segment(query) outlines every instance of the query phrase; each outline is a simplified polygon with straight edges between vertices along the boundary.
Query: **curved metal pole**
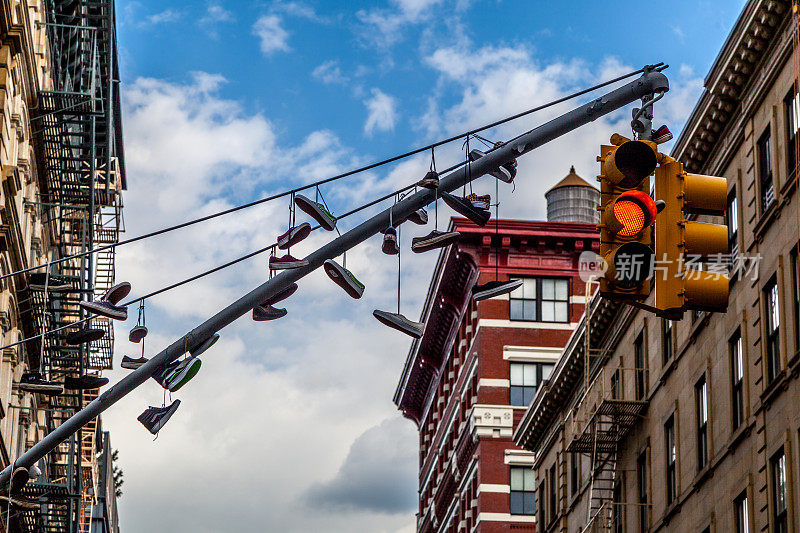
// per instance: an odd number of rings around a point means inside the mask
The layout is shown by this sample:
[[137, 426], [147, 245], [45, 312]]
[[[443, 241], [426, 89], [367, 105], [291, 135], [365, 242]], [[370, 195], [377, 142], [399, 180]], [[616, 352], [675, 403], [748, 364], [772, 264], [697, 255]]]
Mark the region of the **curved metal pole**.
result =
[[[436, 191], [425, 189], [409, 196], [323, 246], [305, 258], [309, 262], [308, 266], [283, 271], [229, 305], [160, 352], [139, 368], [129, 374], [63, 423], [17, 459], [15, 465], [29, 467], [48, 453], [90, 421], [144, 382], [161, 366], [176, 359], [209, 337], [322, 265], [324, 261], [338, 256], [388, 227], [391, 215], [394, 219], [402, 220], [435, 200]], [[450, 192], [502, 165], [508, 163], [517, 157], [647, 95], [670, 90], [665, 74], [647, 69], [640, 78], [515, 138], [472, 163], [469, 170], [464, 166], [440, 178], [439, 190]], [[11, 471], [10, 465], [0, 472], [0, 486], [7, 484]]]

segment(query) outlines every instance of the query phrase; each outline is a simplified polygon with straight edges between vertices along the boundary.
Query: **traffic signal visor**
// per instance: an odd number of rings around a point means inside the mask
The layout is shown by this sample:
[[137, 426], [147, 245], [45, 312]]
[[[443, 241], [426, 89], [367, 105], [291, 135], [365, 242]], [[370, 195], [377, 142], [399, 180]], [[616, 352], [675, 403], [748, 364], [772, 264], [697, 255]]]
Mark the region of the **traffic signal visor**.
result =
[[[602, 173], [611, 183], [621, 188], [630, 189], [637, 188], [644, 179], [652, 174], [657, 165], [657, 156], [656, 145], [651, 142], [638, 140], [622, 142], [624, 138], [617, 136], [618, 141], [622, 143], [615, 148], [604, 162], [602, 169]], [[612, 142], [616, 141], [612, 136]]]

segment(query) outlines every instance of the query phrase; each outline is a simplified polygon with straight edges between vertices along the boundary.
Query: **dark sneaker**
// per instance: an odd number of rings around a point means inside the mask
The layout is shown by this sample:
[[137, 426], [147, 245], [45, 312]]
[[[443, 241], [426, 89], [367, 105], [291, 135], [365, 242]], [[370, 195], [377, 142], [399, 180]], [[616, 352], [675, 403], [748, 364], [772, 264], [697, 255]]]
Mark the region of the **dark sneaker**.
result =
[[177, 391], [197, 374], [201, 366], [201, 360], [194, 356], [190, 356], [181, 360], [177, 360], [167, 364], [165, 367], [153, 374], [152, 378], [160, 384], [165, 389], [172, 392]]
[[108, 378], [89, 375], [85, 375], [78, 377], [66, 376], [64, 382], [64, 388], [70, 390], [74, 390], [97, 389], [108, 384], [109, 380]]
[[673, 134], [671, 133], [669, 129], [666, 125], [663, 125], [656, 130], [652, 132], [652, 141], [658, 144], [664, 143], [669, 141], [673, 138]]
[[286, 249], [300, 242], [309, 236], [311, 231], [311, 227], [309, 223], [306, 222], [291, 228], [285, 233], [278, 237], [277, 243], [278, 249]]
[[259, 305], [254, 308], [252, 312], [252, 319], [255, 321], [266, 321], [275, 320], [287, 315], [287, 310], [284, 308], [279, 308], [269, 305]]
[[424, 178], [417, 183], [418, 186], [430, 189], [437, 189], [439, 184], [439, 175], [436, 171], [430, 170], [432, 171], [427, 172]]
[[70, 282], [69, 282], [63, 277], [55, 275], [50, 275], [48, 280], [47, 273], [31, 273], [27, 284], [31, 290], [44, 291], [46, 284], [48, 292], [69, 292], [75, 290]]
[[210, 348], [219, 340], [220, 336], [219, 334], [214, 334], [196, 346], [196, 347], [189, 349], [189, 353], [194, 357], [197, 357], [206, 351]]
[[260, 305], [273, 305], [279, 302], [288, 298], [296, 292], [299, 286], [295, 283], [293, 283], [275, 295], [269, 298], [263, 303]]
[[413, 238], [411, 249], [416, 253], [422, 253], [433, 249], [445, 247], [458, 240], [461, 234], [455, 231], [451, 232], [443, 232], [435, 230], [425, 236]]
[[362, 283], [358, 281], [350, 271], [331, 259], [324, 261], [323, 266], [326, 273], [333, 281], [347, 292], [352, 298], [359, 299], [363, 294], [365, 287]]
[[493, 297], [509, 293], [522, 285], [523, 281], [519, 278], [514, 280], [502, 281], [491, 281], [484, 284], [474, 285], [472, 291], [473, 299], [476, 301], [481, 301]]
[[110, 288], [102, 297], [101, 300], [107, 301], [114, 305], [116, 305], [130, 293], [131, 289], [131, 284], [128, 282], [122, 282]]
[[397, 233], [394, 227], [388, 227], [384, 232], [384, 236], [383, 240], [382, 249], [383, 253], [389, 255], [395, 255], [399, 254], [399, 248], [397, 240]]
[[95, 300], [97, 301], [88, 302], [82, 301], [78, 304], [85, 309], [95, 314], [118, 320], [127, 320], [127, 307], [114, 305], [110, 301], [104, 300]]
[[426, 225], [429, 219], [427, 211], [423, 208], [416, 211], [409, 216], [407, 220], [408, 220], [415, 224], [420, 225]]
[[90, 343], [99, 340], [105, 336], [106, 331], [100, 328], [82, 327], [81, 329], [68, 333], [65, 337], [65, 342], [67, 345], [74, 346]]
[[279, 270], [292, 269], [306, 266], [310, 263], [304, 259], [298, 259], [288, 254], [281, 257], [271, 256], [269, 259], [269, 268], [272, 270]]
[[474, 207], [472, 203], [468, 200], [445, 192], [441, 192], [441, 196], [445, 203], [457, 212], [461, 214], [479, 226], [485, 226], [490, 218], [490, 213], [488, 209], [482, 209]]
[[129, 341], [131, 342], [138, 343], [146, 337], [148, 330], [144, 325], [138, 325], [130, 330], [129, 335]]
[[335, 230], [336, 222], [336, 218], [327, 210], [323, 204], [315, 202], [302, 195], [295, 195], [294, 199], [295, 205], [313, 218], [320, 224], [320, 226], [329, 231]]
[[490, 208], [491, 198], [490, 194], [483, 195], [479, 195], [472, 193], [466, 196], [466, 200], [470, 201], [475, 208], [487, 210]]
[[137, 369], [150, 360], [142, 356], [142, 357], [135, 359], [124, 355], [120, 367], [131, 370], [135, 370]]
[[47, 395], [59, 395], [63, 393], [63, 386], [57, 382], [45, 380], [39, 372], [25, 372], [21, 377], [19, 384], [19, 389], [29, 392], [39, 393]]
[[382, 323], [392, 328], [407, 334], [408, 335], [415, 338], [419, 338], [422, 336], [424, 329], [424, 324], [407, 319], [404, 315], [397, 313], [391, 313], [379, 310], [374, 310], [373, 315]]
[[[515, 177], [517, 164], [516, 159], [511, 162], [489, 171], [489, 174], [498, 179], [507, 183], [511, 183]], [[484, 153], [478, 150], [472, 150], [469, 155], [469, 159], [472, 161], [476, 161], [485, 155]]]
[[157, 434], [159, 431], [167, 422], [176, 411], [180, 404], [180, 400], [176, 399], [170, 406], [164, 407], [154, 407], [152, 406], [147, 409], [137, 418], [151, 434]]

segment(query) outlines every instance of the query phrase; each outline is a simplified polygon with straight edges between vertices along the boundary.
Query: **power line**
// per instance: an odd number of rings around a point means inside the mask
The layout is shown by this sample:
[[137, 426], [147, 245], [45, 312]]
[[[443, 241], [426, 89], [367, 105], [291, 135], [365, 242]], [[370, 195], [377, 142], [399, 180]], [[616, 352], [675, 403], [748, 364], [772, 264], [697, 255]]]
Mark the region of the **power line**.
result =
[[[269, 245], [218, 266], [134, 299], [124, 302], [121, 306], [126, 307], [189, 283], [229, 267], [265, 252], [273, 250], [277, 247], [277, 242]], [[1, 347], [0, 350], [16, 346], [64, 330], [69, 329], [92, 320], [96, 314], [83, 319], [15, 342]], [[416, 187], [415, 183], [387, 194], [351, 210], [339, 216], [336, 220], [341, 220], [354, 214]], [[442, 172], [449, 172], [465, 163], [461, 162]], [[317, 225], [311, 228], [312, 233], [321, 227]]]
[[40, 264], [6, 274], [0, 275], [0, 280], [7, 278], [14, 275], [26, 273], [50, 265], [57, 265], [69, 260], [82, 257], [98, 252], [132, 243], [183, 228], [264, 203], [322, 185], [421, 153], [462, 138], [497, 126], [572, 99], [643, 72], [648, 69], [659, 67], [664, 64], [661, 62], [626, 74], [519, 113], [485, 125], [414, 150], [358, 168], [293, 189], [195, 219], [138, 236], [54, 260], [49, 263]]

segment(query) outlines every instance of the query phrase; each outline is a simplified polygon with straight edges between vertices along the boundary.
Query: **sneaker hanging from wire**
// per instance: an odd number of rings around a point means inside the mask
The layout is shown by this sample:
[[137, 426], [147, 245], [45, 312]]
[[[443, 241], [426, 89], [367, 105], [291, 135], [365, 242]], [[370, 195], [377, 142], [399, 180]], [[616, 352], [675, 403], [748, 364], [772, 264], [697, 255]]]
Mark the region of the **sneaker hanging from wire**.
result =
[[110, 379], [103, 377], [90, 375], [86, 374], [78, 377], [66, 376], [64, 382], [64, 389], [71, 390], [78, 390], [97, 389], [108, 384]]
[[295, 283], [293, 283], [278, 293], [264, 301], [261, 305], [273, 305], [279, 302], [288, 298], [296, 292], [299, 286]]
[[[516, 169], [517, 165], [516, 158], [510, 162], [502, 165], [494, 169], [489, 170], [488, 174], [489, 174], [503, 182], [511, 183], [516, 175]], [[485, 155], [485, 153], [476, 149], [470, 150], [469, 157], [470, 161], [476, 161]]]
[[400, 313], [392, 313], [380, 310], [374, 310], [373, 314], [376, 319], [385, 325], [402, 332], [414, 338], [420, 338], [424, 331], [424, 323], [416, 322], [410, 320]]
[[422, 253], [433, 249], [445, 247], [455, 242], [460, 238], [461, 234], [456, 231], [444, 232], [436, 230], [432, 230], [427, 236], [413, 238], [411, 248], [416, 253]]
[[131, 284], [128, 282], [122, 282], [109, 289], [99, 300], [78, 302], [81, 307], [93, 313], [110, 318], [118, 320], [127, 320], [127, 307], [116, 305], [131, 292]]
[[490, 281], [486, 283], [473, 285], [472, 296], [475, 301], [482, 301], [497, 296], [507, 294], [512, 292], [522, 285], [523, 281], [522, 279], [514, 279], [506, 281]]
[[148, 330], [146, 326], [142, 325], [138, 325], [130, 330], [129, 335], [129, 341], [134, 343], [138, 343], [142, 341], [146, 337]]
[[420, 208], [408, 216], [407, 220], [415, 224], [420, 225], [425, 225], [428, 223], [429, 219], [427, 211], [423, 208]]
[[99, 340], [105, 336], [106, 331], [103, 329], [90, 327], [90, 323], [88, 320], [83, 327], [69, 333], [65, 337], [65, 344], [71, 346], [75, 346], [83, 344], [87, 344]]
[[309, 236], [311, 231], [311, 226], [307, 221], [297, 226], [292, 227], [283, 234], [277, 238], [277, 248], [284, 250], [289, 248], [300, 242]]
[[73, 286], [65, 277], [46, 273], [33, 273], [29, 275], [28, 286], [31, 290], [38, 291], [44, 291], [47, 285], [47, 292], [71, 292], [76, 290]]
[[491, 195], [488, 194], [484, 195], [478, 195], [475, 193], [471, 193], [464, 198], [469, 201], [470, 201], [473, 206], [478, 209], [488, 210], [490, 208], [491, 200]]
[[19, 383], [19, 388], [24, 391], [43, 394], [52, 396], [63, 394], [63, 387], [61, 383], [44, 379], [39, 371], [30, 371], [22, 374]]
[[269, 257], [269, 268], [272, 270], [285, 270], [303, 267], [308, 265], [309, 261], [305, 259], [298, 259], [288, 254], [281, 257], [273, 256]]
[[365, 289], [365, 285], [355, 278], [352, 272], [337, 263], [336, 261], [329, 259], [324, 262], [323, 265], [326, 274], [349, 295], [355, 299], [361, 298]]
[[656, 130], [652, 132], [652, 141], [657, 144], [661, 144], [672, 140], [673, 136], [669, 129], [666, 125], [662, 125]]
[[135, 359], [128, 356], [124, 356], [120, 365], [123, 368], [131, 370], [136, 370], [150, 360], [143, 356]]
[[287, 310], [284, 308], [277, 308], [271, 305], [257, 305], [252, 312], [252, 319], [255, 321], [268, 321], [275, 320], [287, 315]]
[[298, 194], [294, 196], [295, 205], [317, 221], [320, 225], [320, 226], [329, 231], [333, 231], [335, 228], [337, 220], [327, 209], [324, 204], [313, 201], [302, 195]]
[[160, 407], [156, 407], [150, 406], [137, 418], [151, 434], [157, 434], [161, 428], [165, 425], [175, 412], [181, 403], [179, 399], [176, 399], [170, 406]]
[[437, 189], [439, 185], [439, 174], [434, 170], [429, 170], [426, 174], [423, 179], [416, 183], [418, 186], [429, 189]]
[[195, 356], [190, 356], [180, 360], [176, 360], [169, 363], [153, 374], [152, 378], [157, 382], [165, 389], [171, 392], [176, 392], [182, 387], [198, 373], [202, 363], [200, 359]]
[[444, 202], [454, 210], [467, 218], [479, 226], [485, 226], [488, 222], [491, 215], [489, 209], [476, 208], [471, 201], [465, 198], [458, 197], [445, 192], [441, 192], [441, 197]]
[[394, 227], [390, 226], [384, 231], [383, 235], [382, 253], [389, 255], [397, 255], [399, 252], [399, 248], [397, 240], [397, 232]]

